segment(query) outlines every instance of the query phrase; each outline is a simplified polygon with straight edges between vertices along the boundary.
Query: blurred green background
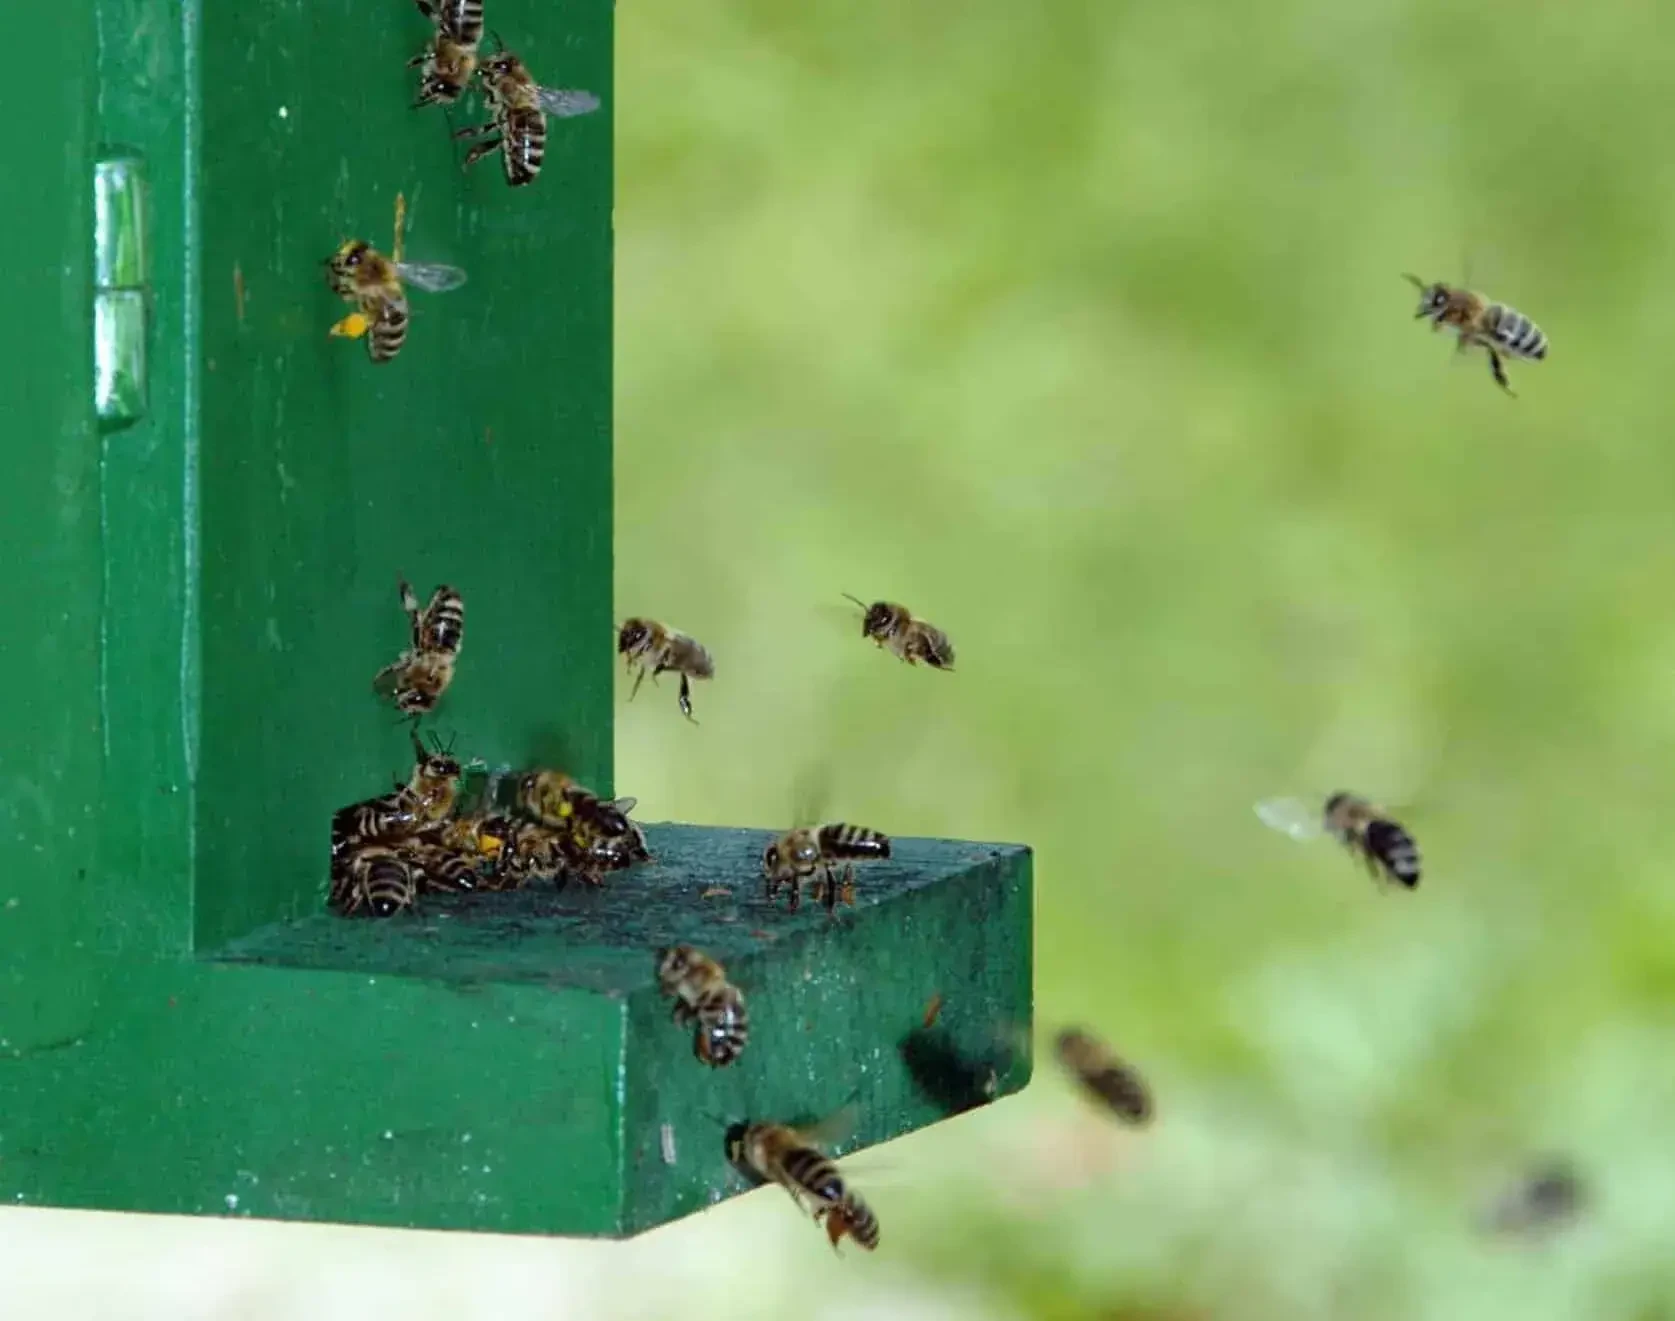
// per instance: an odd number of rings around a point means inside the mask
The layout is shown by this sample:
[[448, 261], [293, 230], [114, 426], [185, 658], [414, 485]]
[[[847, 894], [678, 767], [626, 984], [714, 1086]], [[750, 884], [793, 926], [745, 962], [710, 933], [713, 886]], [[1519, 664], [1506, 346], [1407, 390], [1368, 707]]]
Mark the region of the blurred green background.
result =
[[[1666, 6], [1289, 1], [1266, 5], [990, 0], [629, 0], [619, 7], [617, 606], [666, 618], [709, 644], [720, 668], [687, 728], [668, 694], [619, 708], [619, 784], [655, 818], [781, 826], [803, 777], [829, 779], [829, 811], [899, 833], [1026, 841], [1037, 848], [1039, 1018], [1096, 1027], [1153, 1079], [1160, 1122], [1132, 1137], [1091, 1123], [1044, 1059], [1026, 1097], [875, 1152], [885, 1250], [840, 1265], [805, 1224], [775, 1240], [760, 1296], [719, 1292], [736, 1314], [773, 1314], [878, 1271], [965, 1317], [1675, 1317], [1675, 837], [1667, 783], [1675, 739], [1675, 479], [1666, 341], [1675, 246], [1675, 20]], [[1383, 896], [1330, 844], [1299, 845], [1259, 825], [1254, 800], [1345, 787], [1403, 806], [1426, 855], [1422, 889]], [[1548, 361], [1510, 366], [1516, 401], [1414, 320], [1406, 272], [1472, 283], [1532, 315], [1553, 341]], [[1473, 1224], [1483, 1200], [1528, 1158], [1569, 1152], [1591, 1183], [1589, 1214], [1545, 1246], [1487, 1241]], [[954, 677], [906, 669], [857, 639], [841, 592], [899, 599], [950, 631], [961, 653]], [[793, 1218], [783, 1196], [766, 1192], [653, 1236], [670, 1252], [699, 1236]]]

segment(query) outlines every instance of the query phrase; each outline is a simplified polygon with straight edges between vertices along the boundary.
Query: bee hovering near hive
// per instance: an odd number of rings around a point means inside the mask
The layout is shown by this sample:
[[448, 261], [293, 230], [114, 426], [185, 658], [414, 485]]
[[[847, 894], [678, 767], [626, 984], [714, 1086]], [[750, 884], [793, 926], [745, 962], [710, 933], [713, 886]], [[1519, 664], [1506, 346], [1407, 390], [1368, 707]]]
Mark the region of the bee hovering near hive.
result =
[[735, 1061], [748, 1042], [749, 1024], [743, 994], [727, 979], [724, 966], [691, 946], [679, 945], [660, 951], [657, 973], [661, 992], [674, 1001], [673, 1018], [681, 1027], [694, 1026], [694, 1053], [702, 1062], [720, 1068]]
[[1131, 1124], [1140, 1125], [1149, 1121], [1153, 1113], [1153, 1104], [1149, 1090], [1138, 1072], [1118, 1058], [1104, 1043], [1088, 1032], [1078, 1029], [1067, 1029], [1057, 1034], [1055, 1052], [1061, 1064], [1083, 1089], [1105, 1109]]
[[1509, 395], [1513, 395], [1502, 362], [1502, 355], [1533, 361], [1543, 360], [1547, 354], [1548, 341], [1544, 333], [1524, 314], [1467, 289], [1438, 282], [1429, 284], [1408, 273], [1403, 277], [1421, 290], [1421, 301], [1414, 317], [1430, 319], [1436, 331], [1448, 326], [1457, 332], [1457, 352], [1478, 344], [1486, 350], [1493, 378]]
[[934, 669], [952, 671], [955, 658], [954, 649], [946, 633], [912, 614], [904, 605], [881, 601], [867, 604], [845, 592], [846, 597], [863, 610], [862, 634], [909, 664], [923, 663]]
[[439, 586], [422, 610], [411, 586], [403, 580], [399, 585], [400, 601], [410, 620], [411, 646], [374, 677], [374, 690], [391, 698], [402, 713], [416, 717], [432, 710], [451, 682], [463, 642], [464, 602], [459, 592], [447, 585]]
[[407, 262], [403, 260], [404, 196], [399, 193], [396, 200], [394, 243], [388, 257], [360, 238], [347, 241], [326, 262], [331, 289], [357, 308], [332, 326], [330, 335], [353, 338], [366, 337], [369, 356], [374, 363], [389, 363], [400, 351], [407, 337], [410, 313], [403, 282], [428, 292], [447, 292], [465, 283], [465, 272], [453, 266]]
[[417, 7], [433, 25], [433, 35], [423, 51], [408, 62], [408, 67], [421, 67], [419, 93], [414, 108], [432, 105], [452, 105], [464, 91], [476, 70], [484, 26], [482, 0], [415, 0]]
[[548, 115], [563, 118], [588, 114], [600, 108], [599, 98], [588, 91], [540, 87], [519, 57], [504, 48], [479, 62], [479, 78], [492, 118], [489, 123], [456, 130], [455, 138], [480, 138], [469, 150], [464, 161], [465, 168], [496, 151], [500, 151], [507, 185], [517, 188], [532, 183], [541, 170], [545, 152]]
[[1294, 798], [1270, 799], [1256, 804], [1257, 817], [1271, 828], [1303, 841], [1329, 834], [1365, 863], [1374, 878], [1415, 890], [1421, 879], [1421, 861], [1417, 844], [1407, 830], [1367, 800], [1350, 792], [1340, 791], [1328, 796], [1323, 809], [1314, 809]]
[[[833, 911], [846, 888], [846, 902], [853, 902], [854, 861], [885, 859], [891, 857], [891, 841], [880, 832], [846, 823], [832, 823], [816, 827], [799, 827], [785, 833], [768, 845], [764, 852], [762, 866], [768, 899], [774, 899], [782, 887], [790, 887], [790, 911], [799, 909], [803, 883], [814, 876], [829, 913]], [[833, 864], [839, 862], [846, 863], [840, 874]]]
[[817, 1136], [782, 1124], [759, 1122], [736, 1125], [727, 1136], [727, 1159], [761, 1179], [784, 1187], [800, 1208], [811, 1211], [816, 1223], [823, 1225], [835, 1250], [845, 1234], [853, 1238], [865, 1251], [877, 1248], [880, 1237], [877, 1219], [862, 1198], [847, 1186], [835, 1164], [816, 1147]]
[[654, 684], [662, 672], [677, 672], [680, 676], [678, 703], [687, 720], [693, 720], [690, 687], [690, 679], [708, 680], [714, 677], [714, 667], [710, 653], [692, 637], [650, 619], [632, 616], [622, 624], [617, 636], [617, 652], [626, 658], [627, 670], [636, 676], [630, 698], [632, 702], [649, 670]]

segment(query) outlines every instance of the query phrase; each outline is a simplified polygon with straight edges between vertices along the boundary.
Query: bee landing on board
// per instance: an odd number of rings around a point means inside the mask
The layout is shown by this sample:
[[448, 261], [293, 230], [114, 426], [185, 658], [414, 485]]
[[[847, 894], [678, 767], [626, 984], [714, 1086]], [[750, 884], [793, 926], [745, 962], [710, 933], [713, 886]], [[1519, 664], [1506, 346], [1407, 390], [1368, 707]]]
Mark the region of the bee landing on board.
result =
[[1061, 1064], [1087, 1093], [1109, 1112], [1134, 1125], [1146, 1124], [1153, 1114], [1153, 1104], [1149, 1090], [1138, 1073], [1122, 1061], [1102, 1042], [1087, 1032], [1077, 1029], [1067, 1029], [1059, 1033], [1055, 1041], [1055, 1052]]
[[714, 676], [713, 661], [708, 651], [692, 637], [652, 620], [633, 616], [622, 624], [617, 636], [617, 651], [626, 658], [628, 671], [636, 675], [629, 701], [635, 697], [649, 669], [654, 684], [661, 673], [668, 671], [680, 674], [678, 705], [688, 720], [693, 720], [690, 687], [690, 679], [709, 680]]
[[463, 640], [464, 602], [458, 591], [446, 585], [438, 587], [423, 610], [409, 583], [399, 583], [401, 604], [410, 619], [411, 647], [374, 677], [374, 690], [391, 698], [402, 713], [416, 717], [432, 710], [451, 682]]
[[366, 336], [369, 356], [374, 363], [388, 363], [399, 353], [406, 339], [410, 317], [404, 282], [428, 292], [447, 292], [465, 283], [465, 273], [454, 266], [403, 261], [404, 195], [397, 194], [392, 255], [386, 256], [361, 239], [347, 240], [327, 262], [329, 285], [341, 297], [357, 308], [330, 328], [331, 336], [354, 338]]
[[909, 664], [923, 663], [934, 669], [952, 671], [955, 658], [954, 649], [946, 633], [911, 614], [905, 606], [881, 601], [869, 605], [846, 593], [845, 597], [863, 609], [862, 634]]
[[517, 188], [532, 183], [541, 170], [545, 152], [548, 115], [563, 118], [588, 114], [599, 108], [599, 97], [585, 91], [539, 87], [520, 58], [503, 49], [479, 62], [479, 77], [492, 118], [489, 123], [456, 130], [454, 138], [480, 138], [469, 150], [463, 164], [467, 168], [493, 151], [500, 150], [507, 185]]
[[695, 1025], [694, 1052], [698, 1059], [714, 1067], [722, 1067], [736, 1060], [748, 1042], [749, 1026], [743, 994], [727, 980], [723, 966], [689, 945], [678, 945], [660, 952], [657, 975], [662, 993], [674, 1000], [673, 1019], [683, 1027]]
[[1363, 797], [1340, 790], [1327, 798], [1323, 809], [1313, 811], [1295, 799], [1273, 799], [1257, 804], [1255, 811], [1264, 823], [1298, 840], [1308, 840], [1324, 834], [1335, 838], [1366, 865], [1374, 878], [1415, 890], [1421, 879], [1421, 857], [1416, 843], [1407, 830]]
[[763, 1180], [783, 1186], [800, 1208], [812, 1211], [813, 1218], [825, 1228], [834, 1248], [847, 1233], [864, 1249], [870, 1251], [877, 1247], [880, 1235], [877, 1220], [865, 1202], [846, 1185], [835, 1164], [815, 1147], [809, 1137], [786, 1125], [758, 1122], [736, 1126], [727, 1136], [727, 1159]]
[[[809, 877], [817, 877], [828, 912], [834, 911], [842, 888], [848, 886], [848, 902], [853, 902], [853, 860], [888, 859], [891, 855], [891, 843], [885, 835], [867, 828], [843, 823], [832, 823], [815, 828], [802, 827], [791, 830], [769, 844], [764, 852], [762, 866], [768, 900], [773, 900], [783, 886], [790, 886], [790, 911], [796, 911], [800, 906], [803, 883]], [[832, 864], [836, 862], [847, 862], [840, 875]]]
[[1460, 287], [1439, 283], [1428, 284], [1409, 273], [1403, 277], [1421, 290], [1421, 301], [1414, 317], [1430, 319], [1435, 331], [1447, 326], [1457, 332], [1457, 352], [1478, 344], [1486, 350], [1493, 378], [1509, 395], [1513, 395], [1502, 362], [1502, 355], [1533, 361], [1544, 360], [1549, 344], [1545, 335], [1527, 316], [1503, 304], [1492, 302], [1482, 295]]
[[432, 38], [423, 51], [408, 62], [407, 68], [421, 67], [419, 94], [413, 108], [431, 105], [451, 105], [464, 92], [476, 70], [484, 26], [482, 0], [415, 0], [417, 7], [434, 26]]

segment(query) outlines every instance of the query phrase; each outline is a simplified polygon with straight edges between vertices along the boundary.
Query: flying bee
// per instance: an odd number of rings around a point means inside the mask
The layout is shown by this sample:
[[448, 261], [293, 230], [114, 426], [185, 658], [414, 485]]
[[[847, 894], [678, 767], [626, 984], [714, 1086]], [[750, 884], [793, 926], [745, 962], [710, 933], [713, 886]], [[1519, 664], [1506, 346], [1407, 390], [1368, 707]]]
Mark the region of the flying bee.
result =
[[436, 104], [449, 105], [456, 101], [469, 84], [478, 64], [478, 50], [484, 31], [483, 0], [415, 0], [417, 7], [434, 25], [432, 38], [423, 51], [408, 62], [408, 68], [421, 66], [419, 96], [413, 108]]
[[394, 662], [380, 670], [374, 679], [373, 689], [392, 698], [399, 711], [416, 717], [433, 709], [450, 684], [463, 642], [464, 602], [457, 590], [445, 585], [438, 587], [422, 610], [411, 586], [403, 580], [399, 585], [401, 603], [410, 620], [411, 644]]
[[1122, 1061], [1102, 1042], [1087, 1032], [1077, 1029], [1067, 1029], [1057, 1034], [1055, 1052], [1061, 1064], [1083, 1088], [1105, 1108], [1131, 1124], [1145, 1124], [1152, 1117], [1153, 1105], [1150, 1093], [1144, 1081], [1134, 1069]]
[[1339, 790], [1327, 797], [1323, 810], [1311, 811], [1296, 799], [1274, 799], [1258, 803], [1255, 810], [1264, 824], [1302, 841], [1327, 833], [1364, 862], [1375, 879], [1396, 883], [1412, 891], [1421, 879], [1421, 857], [1412, 835], [1379, 808], [1355, 794]]
[[1438, 282], [1429, 284], [1408, 273], [1403, 277], [1421, 290], [1421, 301], [1414, 317], [1430, 319], [1435, 331], [1447, 326], [1457, 332], [1457, 352], [1478, 344], [1486, 350], [1493, 378], [1509, 395], [1513, 394], [1504, 370], [1502, 355], [1536, 361], [1546, 358], [1548, 342], [1544, 333], [1526, 315], [1468, 289]]
[[346, 917], [364, 913], [376, 917], [388, 917], [413, 906], [417, 893], [417, 885], [413, 867], [396, 846], [379, 843], [366, 843], [353, 848], [348, 854], [341, 868], [333, 877], [331, 904]]
[[717, 1068], [736, 1060], [747, 1043], [750, 1030], [743, 994], [728, 981], [722, 965], [689, 945], [679, 945], [660, 951], [657, 973], [661, 992], [674, 1000], [673, 1019], [683, 1027], [695, 1025], [694, 1052], [701, 1061]]
[[1586, 1207], [1587, 1190], [1579, 1170], [1566, 1158], [1549, 1158], [1528, 1170], [1510, 1187], [1504, 1190], [1480, 1215], [1480, 1228], [1495, 1234], [1537, 1237], [1551, 1233], [1573, 1222]]
[[[756, 1122], [736, 1125], [726, 1136], [727, 1159], [761, 1179], [784, 1187], [801, 1209], [810, 1210], [817, 1223], [823, 1223], [834, 1246], [848, 1232], [867, 1251], [876, 1246], [879, 1236], [876, 1219], [860, 1198], [849, 1189], [833, 1162], [815, 1146], [815, 1137], [783, 1124]], [[839, 1222], [834, 1226], [830, 1218], [836, 1213]]]
[[[790, 909], [795, 912], [799, 906], [804, 880], [813, 876], [821, 884], [828, 912], [835, 909], [842, 887], [848, 885], [852, 903], [853, 887], [853, 860], [887, 859], [892, 855], [889, 838], [874, 830], [845, 823], [830, 823], [819, 827], [798, 827], [773, 840], [765, 849], [762, 862], [767, 898], [774, 899], [782, 886], [790, 886]], [[840, 875], [832, 863], [847, 862]]]
[[823, 1218], [830, 1243], [835, 1251], [844, 1235], [852, 1237], [857, 1244], [867, 1251], [876, 1250], [880, 1237], [879, 1226], [875, 1215], [859, 1195], [849, 1190], [840, 1201], [815, 1212], [817, 1222]]
[[447, 265], [405, 262], [403, 258], [404, 195], [396, 195], [393, 255], [384, 256], [363, 239], [348, 239], [326, 263], [329, 283], [334, 292], [357, 308], [330, 328], [330, 336], [354, 338], [366, 336], [369, 356], [374, 363], [385, 363], [396, 357], [406, 338], [411, 315], [403, 283], [437, 294], [458, 288], [467, 279], [463, 270]]
[[480, 138], [468, 151], [464, 161], [465, 168], [498, 149], [501, 153], [506, 181], [512, 188], [527, 185], [539, 174], [544, 159], [548, 115], [563, 118], [588, 114], [600, 108], [599, 98], [588, 91], [540, 87], [520, 58], [503, 48], [494, 55], [480, 60], [479, 77], [492, 118], [489, 123], [456, 130], [454, 138]]
[[899, 604], [881, 601], [869, 605], [846, 592], [845, 597], [863, 609], [862, 634], [909, 664], [924, 663], [934, 669], [952, 671], [955, 658], [954, 648], [946, 633], [923, 620], [914, 617], [906, 607]]
[[714, 676], [713, 661], [708, 651], [692, 637], [650, 619], [633, 617], [623, 623], [618, 634], [618, 652], [625, 657], [629, 672], [636, 675], [630, 701], [636, 695], [649, 667], [653, 681], [664, 671], [678, 672], [680, 676], [678, 703], [686, 719], [693, 720], [690, 687], [690, 679], [708, 680]]

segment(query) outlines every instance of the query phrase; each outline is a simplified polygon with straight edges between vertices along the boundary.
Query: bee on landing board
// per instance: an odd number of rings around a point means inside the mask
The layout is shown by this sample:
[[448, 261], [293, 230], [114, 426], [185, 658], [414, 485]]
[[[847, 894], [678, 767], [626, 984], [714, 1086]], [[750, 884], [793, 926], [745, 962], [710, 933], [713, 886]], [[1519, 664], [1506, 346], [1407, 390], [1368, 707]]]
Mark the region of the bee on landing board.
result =
[[863, 610], [862, 634], [909, 664], [923, 663], [937, 670], [953, 671], [955, 657], [954, 649], [946, 633], [923, 620], [914, 617], [906, 607], [899, 604], [881, 601], [869, 605], [846, 592], [845, 597]]
[[636, 798], [601, 799], [569, 776], [555, 770], [539, 770], [524, 775], [518, 783], [517, 806], [526, 818], [540, 828], [530, 840], [539, 854], [549, 858], [555, 854], [562, 859], [563, 869], [595, 887], [603, 885], [603, 874], [651, 860], [642, 829], [627, 816], [637, 804]]
[[438, 587], [422, 610], [411, 586], [403, 580], [399, 585], [401, 603], [410, 620], [411, 645], [396, 661], [379, 671], [374, 680], [374, 690], [391, 698], [402, 713], [416, 717], [432, 710], [450, 684], [463, 642], [464, 602], [458, 591], [446, 585]]
[[433, 25], [433, 35], [423, 51], [408, 62], [407, 68], [421, 67], [419, 94], [413, 108], [431, 105], [451, 105], [464, 92], [476, 70], [484, 26], [482, 0], [415, 0], [417, 7]]
[[[891, 841], [880, 832], [846, 823], [832, 823], [816, 827], [799, 827], [785, 833], [769, 844], [764, 852], [762, 866], [768, 900], [773, 900], [782, 887], [790, 886], [790, 911], [798, 910], [803, 886], [806, 879], [816, 877], [828, 912], [834, 911], [843, 887], [848, 886], [849, 902], [853, 902], [853, 861], [884, 859], [891, 857]], [[847, 863], [841, 872], [832, 865], [837, 862]]]
[[722, 1067], [736, 1060], [748, 1042], [749, 1024], [743, 994], [727, 980], [724, 966], [689, 945], [679, 945], [660, 951], [657, 973], [661, 992], [674, 1000], [673, 1018], [681, 1027], [695, 1026], [694, 1052], [698, 1059], [714, 1067]]
[[1323, 809], [1311, 810], [1297, 799], [1274, 799], [1258, 803], [1255, 810], [1263, 823], [1298, 840], [1308, 840], [1324, 834], [1331, 836], [1364, 862], [1375, 879], [1415, 890], [1421, 880], [1421, 857], [1412, 835], [1385, 812], [1357, 794], [1339, 790], [1327, 798]]
[[489, 123], [456, 130], [454, 138], [480, 138], [469, 150], [463, 164], [468, 167], [492, 152], [500, 151], [507, 185], [514, 187], [526, 186], [538, 176], [544, 159], [548, 115], [563, 118], [588, 114], [600, 108], [599, 98], [588, 91], [539, 87], [522, 61], [512, 53], [503, 49], [479, 62], [479, 75], [483, 92], [492, 117]]
[[1410, 273], [1403, 276], [1421, 290], [1421, 301], [1414, 317], [1430, 319], [1435, 331], [1447, 326], [1457, 332], [1457, 352], [1475, 345], [1485, 348], [1494, 381], [1509, 394], [1513, 394], [1504, 370], [1502, 355], [1538, 362], [1546, 357], [1548, 344], [1545, 334], [1524, 314], [1470, 290], [1438, 282], [1428, 284]]
[[735, 1126], [726, 1137], [727, 1159], [761, 1179], [784, 1187], [800, 1208], [811, 1212], [816, 1222], [823, 1225], [834, 1248], [846, 1233], [869, 1252], [877, 1246], [880, 1237], [876, 1218], [859, 1195], [850, 1190], [833, 1162], [814, 1146], [814, 1137], [783, 1124], [756, 1122]]
[[710, 653], [692, 637], [650, 619], [632, 616], [622, 624], [617, 636], [617, 650], [626, 660], [628, 670], [636, 676], [630, 698], [632, 702], [649, 670], [654, 684], [662, 672], [677, 672], [680, 676], [678, 703], [687, 720], [693, 720], [690, 687], [690, 679], [708, 680], [714, 677], [714, 667]]
[[407, 262], [403, 260], [404, 196], [399, 193], [396, 200], [394, 241], [391, 255], [385, 256], [362, 239], [348, 239], [326, 263], [329, 283], [334, 292], [357, 308], [330, 328], [330, 336], [354, 338], [366, 337], [369, 356], [374, 363], [388, 363], [399, 353], [406, 339], [410, 318], [404, 283], [429, 292], [447, 292], [465, 283], [465, 273], [454, 266]]
[[1149, 1121], [1153, 1113], [1151, 1093], [1138, 1072], [1118, 1058], [1102, 1041], [1081, 1029], [1067, 1029], [1059, 1033], [1055, 1041], [1055, 1053], [1061, 1064], [1086, 1092], [1107, 1110], [1131, 1124], [1140, 1125]]
[[334, 814], [332, 824], [332, 856], [335, 863], [344, 857], [348, 850], [363, 843], [404, 839], [449, 817], [456, 803], [458, 779], [464, 768], [445, 748], [426, 749], [415, 732], [411, 735], [416, 764], [406, 785], [398, 784], [393, 792], [343, 808]]
[[418, 891], [413, 867], [396, 845], [375, 842], [356, 845], [347, 852], [341, 869], [334, 871], [330, 901], [332, 907], [345, 916], [365, 915], [388, 917], [413, 906]]

